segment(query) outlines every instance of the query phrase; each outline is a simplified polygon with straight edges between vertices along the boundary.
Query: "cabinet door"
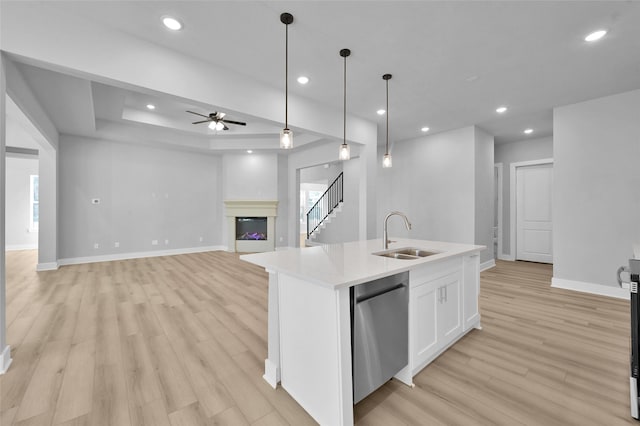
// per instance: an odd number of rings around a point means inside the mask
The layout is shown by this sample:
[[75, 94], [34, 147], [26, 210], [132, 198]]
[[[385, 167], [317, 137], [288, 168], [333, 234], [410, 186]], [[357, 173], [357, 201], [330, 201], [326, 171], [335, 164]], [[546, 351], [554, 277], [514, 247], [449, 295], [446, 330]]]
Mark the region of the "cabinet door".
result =
[[480, 318], [478, 306], [479, 286], [479, 255], [475, 255], [471, 256], [463, 257], [463, 284], [464, 293], [463, 297], [464, 309], [464, 330], [467, 330], [475, 326], [479, 323]]
[[413, 366], [417, 366], [424, 367], [423, 363], [435, 354], [440, 346], [438, 342], [438, 310], [440, 289], [430, 283], [426, 283], [411, 289], [412, 317], [412, 328], [411, 349], [413, 361]]
[[462, 317], [461, 313], [462, 308], [461, 291], [461, 275], [459, 271], [441, 278], [438, 286], [441, 290], [442, 294], [442, 301], [438, 308], [438, 318], [439, 326], [438, 328], [440, 344], [446, 346], [452, 340], [459, 335], [462, 330]]

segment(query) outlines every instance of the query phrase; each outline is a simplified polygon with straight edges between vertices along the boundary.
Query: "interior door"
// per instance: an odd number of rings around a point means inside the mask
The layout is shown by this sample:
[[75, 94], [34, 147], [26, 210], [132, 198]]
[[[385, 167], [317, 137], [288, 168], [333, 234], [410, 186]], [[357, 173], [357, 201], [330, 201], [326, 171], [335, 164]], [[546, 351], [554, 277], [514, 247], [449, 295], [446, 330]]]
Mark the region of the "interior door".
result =
[[516, 259], [546, 263], [553, 263], [552, 250], [552, 195], [553, 173], [552, 163], [532, 166], [520, 167], [516, 168]]

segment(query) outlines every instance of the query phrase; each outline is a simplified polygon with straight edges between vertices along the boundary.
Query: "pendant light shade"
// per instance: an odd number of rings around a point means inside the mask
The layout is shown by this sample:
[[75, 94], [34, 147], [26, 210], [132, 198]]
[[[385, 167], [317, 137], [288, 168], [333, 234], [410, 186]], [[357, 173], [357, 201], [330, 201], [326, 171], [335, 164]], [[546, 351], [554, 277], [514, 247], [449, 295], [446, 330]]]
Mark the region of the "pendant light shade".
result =
[[340, 56], [344, 58], [344, 85], [343, 108], [343, 142], [339, 149], [339, 159], [344, 161], [350, 159], [350, 148], [346, 141], [346, 88], [347, 82], [346, 78], [347, 74], [347, 57], [350, 56], [351, 52], [349, 49], [344, 49], [340, 50]]
[[345, 160], [349, 160], [350, 158], [350, 147], [348, 144], [344, 143], [340, 145], [339, 154], [339, 159], [344, 161]]
[[382, 77], [386, 84], [386, 147], [385, 154], [383, 158], [382, 167], [385, 168], [392, 168], [392, 158], [389, 152], [389, 92], [388, 87], [389, 81], [392, 77], [392, 74], [384, 74]]
[[286, 31], [285, 40], [285, 127], [280, 133], [280, 148], [285, 149], [289, 149], [293, 148], [293, 132], [288, 127], [288, 26], [292, 23], [294, 19], [292, 15], [288, 13], [282, 13], [280, 16], [281, 23], [285, 24]]

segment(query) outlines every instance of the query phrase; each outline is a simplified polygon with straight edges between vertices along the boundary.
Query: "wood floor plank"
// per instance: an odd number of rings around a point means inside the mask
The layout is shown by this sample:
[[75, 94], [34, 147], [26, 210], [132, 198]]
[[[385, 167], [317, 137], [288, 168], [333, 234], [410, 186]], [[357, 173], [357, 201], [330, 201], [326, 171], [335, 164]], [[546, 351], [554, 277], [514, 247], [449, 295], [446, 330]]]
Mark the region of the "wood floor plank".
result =
[[92, 410], [90, 414], [90, 424], [97, 426], [106, 426], [113, 425], [132, 426], [130, 419], [127, 390], [125, 377], [123, 369], [120, 363], [96, 365], [94, 388], [92, 394]]
[[95, 339], [91, 340], [86, 340], [80, 343], [73, 345], [70, 350], [62, 384], [57, 402], [54, 423], [62, 423], [91, 412], [92, 406], [93, 385], [95, 366]]
[[[8, 340], [12, 346], [13, 362], [8, 372], [0, 377], [0, 422], [3, 426], [64, 425], [173, 426], [181, 424], [267, 425], [271, 424], [310, 425], [316, 423], [283, 388], [273, 389], [262, 378], [267, 348], [267, 275], [262, 268], [240, 261], [236, 253], [213, 252], [65, 266], [56, 271], [36, 272], [37, 251], [7, 252], [7, 296]], [[470, 332], [414, 378], [414, 389], [392, 380], [354, 406], [356, 425], [563, 425], [590, 426], [637, 424], [630, 416], [628, 383], [629, 305], [627, 301], [551, 288], [551, 265], [497, 261], [497, 266], [481, 274], [480, 307], [483, 329]]]
[[63, 372], [67, 363], [68, 353], [71, 347], [70, 339], [68, 340], [60, 340], [49, 342], [46, 346], [35, 370], [20, 404], [15, 420], [20, 421], [54, 410], [62, 381]]

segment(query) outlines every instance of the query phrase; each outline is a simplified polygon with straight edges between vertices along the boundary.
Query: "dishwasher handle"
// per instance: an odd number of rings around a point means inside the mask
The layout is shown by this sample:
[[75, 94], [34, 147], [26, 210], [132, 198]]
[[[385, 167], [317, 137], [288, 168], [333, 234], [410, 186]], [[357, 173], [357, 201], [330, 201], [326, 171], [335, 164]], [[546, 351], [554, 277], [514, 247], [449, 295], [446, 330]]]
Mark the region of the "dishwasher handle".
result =
[[356, 304], [358, 304], [364, 302], [368, 300], [396, 290], [400, 288], [406, 287], [406, 284], [401, 283], [396, 285], [395, 285], [381, 290], [376, 292], [367, 294], [356, 298]]

